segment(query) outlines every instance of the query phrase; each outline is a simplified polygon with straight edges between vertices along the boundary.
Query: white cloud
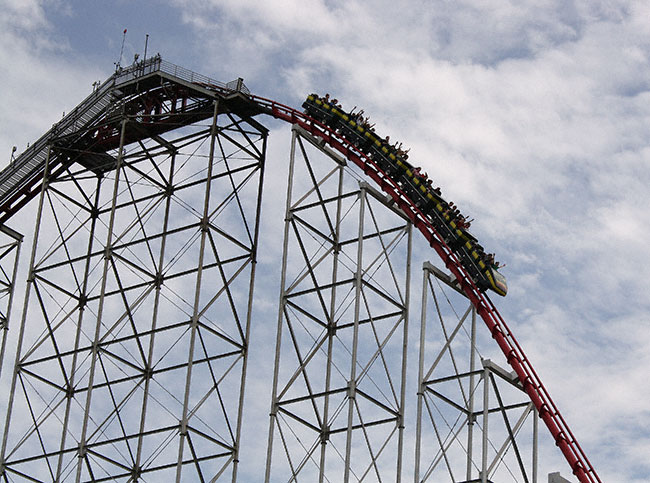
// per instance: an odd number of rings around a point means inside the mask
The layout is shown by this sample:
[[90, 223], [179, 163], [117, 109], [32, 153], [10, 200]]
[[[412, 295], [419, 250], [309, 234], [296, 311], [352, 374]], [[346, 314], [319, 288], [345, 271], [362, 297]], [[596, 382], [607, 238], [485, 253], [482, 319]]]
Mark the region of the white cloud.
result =
[[4, 3], [3, 12], [3, 22], [5, 29], [24, 29], [29, 31], [33, 31], [40, 28], [47, 28], [49, 25], [45, 18], [45, 14], [41, 2], [37, 0], [8, 0]]
[[[189, 60], [204, 73], [227, 81], [242, 75], [253, 92], [297, 105], [309, 91], [329, 91], [349, 107], [362, 106], [377, 125], [377, 131], [412, 147], [410, 159], [423, 166], [449, 197], [474, 219], [473, 232], [506, 263], [511, 289], [508, 298], [497, 301], [576, 434], [605, 481], [642, 481], [648, 442], [645, 379], [648, 356], [648, 320], [650, 281], [649, 147], [650, 5], [641, 1], [455, 1], [374, 2], [372, 8], [360, 1], [174, 1], [175, 11], [184, 24]], [[46, 15], [42, 2], [10, 0], [0, 21], [0, 63], [12, 67], [1, 74], [3, 115], [0, 119], [0, 165], [12, 146], [33, 140], [90, 91], [90, 85], [114, 59], [106, 57], [106, 66], [89, 66]], [[287, 140], [273, 130], [270, 147], [275, 168], [267, 172], [267, 187], [282, 185]], [[260, 254], [260, 263], [273, 263], [280, 250], [280, 224], [266, 221], [274, 247]], [[265, 218], [283, 214], [281, 202], [264, 207]], [[620, 462], [607, 457], [614, 447], [620, 452]], [[264, 380], [250, 384], [263, 390]], [[273, 270], [263, 280], [278, 278]], [[251, 405], [266, 408], [268, 404], [255, 401]], [[272, 312], [267, 298], [263, 312]], [[164, 39], [164, 24], [157, 35]]]
[[0, 63], [6, 67], [0, 71], [0, 83], [3, 87], [0, 96], [3, 107], [3, 114], [0, 118], [0, 167], [8, 163], [11, 146], [17, 145], [17, 155], [24, 150], [27, 144], [34, 141], [62, 116], [64, 111], [73, 107], [92, 91], [92, 82], [101, 79], [106, 75], [101, 66], [90, 66], [72, 59], [67, 55], [68, 47], [66, 39], [58, 33], [46, 18], [42, 2], [32, 1], [12, 1], [6, 7], [0, 19]]

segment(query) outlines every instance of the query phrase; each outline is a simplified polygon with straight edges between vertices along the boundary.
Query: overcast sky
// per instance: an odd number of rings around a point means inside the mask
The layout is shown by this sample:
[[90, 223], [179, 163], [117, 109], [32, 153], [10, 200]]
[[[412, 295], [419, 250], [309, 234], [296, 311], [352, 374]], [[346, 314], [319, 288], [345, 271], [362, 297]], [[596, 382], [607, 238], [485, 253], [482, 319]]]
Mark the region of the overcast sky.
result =
[[[309, 92], [331, 92], [347, 107], [362, 106], [376, 124], [376, 130], [411, 147], [411, 156], [472, 219], [474, 234], [505, 263], [511, 293], [504, 299], [493, 297], [604, 482], [650, 482], [650, 390], [647, 382], [650, 364], [650, 99], [650, 3], [642, 0], [423, 0], [393, 1], [275, 0], [158, 0], [119, 1], [5, 0], [0, 15], [0, 166], [8, 162], [14, 144], [20, 152], [92, 91], [92, 82], [109, 77], [120, 57], [123, 29], [128, 29], [121, 65], [130, 65], [135, 53], [144, 53], [145, 34], [149, 34], [148, 53], [225, 82], [242, 76], [251, 92], [298, 107]], [[568, 466], [547, 468], [569, 476]], [[13, 224], [23, 234], [30, 229]]]

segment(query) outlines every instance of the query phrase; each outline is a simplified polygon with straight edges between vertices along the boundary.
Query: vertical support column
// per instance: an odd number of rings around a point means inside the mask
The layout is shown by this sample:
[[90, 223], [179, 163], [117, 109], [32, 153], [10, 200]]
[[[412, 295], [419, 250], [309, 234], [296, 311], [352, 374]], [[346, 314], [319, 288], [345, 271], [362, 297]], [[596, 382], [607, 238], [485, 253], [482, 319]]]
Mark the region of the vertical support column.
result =
[[484, 368], [482, 376], [483, 388], [483, 408], [482, 447], [481, 469], [480, 473], [481, 483], [487, 483], [488, 452], [488, 438], [489, 430], [488, 426], [489, 418], [489, 386], [488, 382], [490, 373], [488, 369]]
[[536, 408], [533, 408], [533, 434], [532, 457], [532, 483], [538, 483], [538, 436], [539, 418], [539, 414]]
[[401, 378], [402, 382], [400, 392], [400, 403], [399, 407], [400, 411], [399, 419], [398, 432], [397, 469], [397, 477], [396, 482], [400, 483], [402, 479], [404, 451], [404, 435], [406, 424], [405, 416], [406, 398], [407, 362], [407, 358], [409, 346], [408, 326], [410, 314], [410, 286], [412, 255], [412, 236], [413, 224], [407, 224], [407, 231], [408, 229], [406, 266], [407, 280], [404, 297], [406, 302], [404, 314], [404, 325], [402, 347], [402, 365]]
[[404, 384], [407, 328], [410, 243], [410, 224], [400, 212], [389, 207], [382, 196], [367, 185], [358, 183], [344, 171], [344, 162], [297, 127], [293, 130], [282, 269], [282, 283], [280, 299], [265, 481], [354, 481], [362, 479], [399, 481], [402, 443]]
[[83, 323], [85, 316], [89, 290], [88, 286], [90, 275], [93, 249], [97, 241], [95, 236], [99, 214], [99, 202], [102, 183], [98, 176], [92, 205], [88, 207], [90, 212], [90, 224], [84, 265], [83, 276], [79, 292], [79, 304], [71, 365], [67, 379], [66, 390], [65, 413], [63, 421], [56, 474], [56, 482], [61, 481], [66, 461], [65, 455], [70, 433], [70, 420], [74, 405], [78, 404], [74, 397], [79, 360], [79, 350], [81, 342], [84, 337], [82, 328], [85, 328]]
[[348, 382], [347, 395], [348, 413], [346, 435], [344, 475], [343, 482], [348, 483], [350, 480], [352, 445], [352, 436], [356, 396], [357, 366], [357, 356], [359, 341], [359, 322], [361, 298], [363, 262], [363, 253], [364, 221], [366, 198], [365, 190], [362, 190], [360, 195], [358, 244], [356, 266], [356, 272], [354, 276], [354, 310], [352, 344], [352, 349], [350, 361], [350, 376]]
[[188, 356], [188, 361], [186, 365], [185, 387], [182, 412], [182, 417], [180, 421], [180, 433], [178, 455], [176, 467], [176, 479], [177, 483], [181, 481], [184, 451], [187, 441], [189, 402], [193, 368], [194, 364], [196, 339], [201, 307], [200, 303], [202, 290], [202, 279], [207, 238], [209, 230], [210, 201], [212, 177], [216, 141], [218, 109], [219, 103], [215, 100], [210, 132], [210, 145], [208, 157], [207, 175], [204, 190], [204, 194], [200, 233], [200, 245], [198, 255], [198, 263], [194, 288], [193, 307], [190, 324], [190, 336]]
[[156, 331], [161, 308], [161, 293], [165, 274], [163, 268], [165, 264], [172, 200], [177, 151], [173, 148], [169, 153], [170, 159], [169, 168], [165, 185], [165, 193], [164, 210], [161, 241], [159, 251], [158, 261], [155, 272], [155, 296], [153, 305], [151, 325], [151, 334], [148, 347], [146, 361], [144, 368], [145, 372], [144, 391], [140, 416], [139, 435], [137, 445], [134, 472], [136, 476], [141, 474], [144, 443], [143, 435], [147, 424], [147, 410], [151, 394], [151, 388], [154, 365], [154, 355], [156, 336]]
[[274, 366], [271, 401], [269, 432], [267, 447], [266, 465], [265, 472], [265, 482], [269, 483], [270, 479], [274, 437], [278, 414], [278, 406], [277, 402], [280, 364], [280, 358], [282, 347], [283, 311], [284, 313], [286, 298], [286, 286], [288, 255], [289, 229], [290, 231], [289, 216], [291, 207], [292, 199], [297, 134], [296, 130], [292, 130], [290, 153], [288, 182], [286, 204], [281, 269], [280, 292], [280, 297], [276, 335]]
[[254, 227], [253, 243], [251, 253], [251, 264], [250, 281], [248, 289], [248, 299], [244, 332], [241, 375], [234, 445], [232, 481], [234, 483], [237, 481], [237, 473], [239, 462], [239, 453], [241, 449], [245, 386], [250, 348], [250, 343], [251, 324], [253, 308], [255, 279], [255, 274], [257, 263], [257, 253], [259, 238], [260, 219], [262, 206], [262, 196], [264, 176], [264, 167], [267, 142], [266, 135], [263, 139], [260, 162], [261, 162], [257, 194], [257, 200], [255, 212], [257, 216]]
[[101, 278], [101, 288], [95, 326], [94, 334], [91, 345], [91, 354], [90, 373], [86, 396], [85, 407], [78, 452], [78, 460], [76, 481], [80, 483], [82, 475], [82, 467], [84, 463], [88, 464], [88, 461], [84, 461], [87, 455], [87, 446], [86, 448], [88, 424], [90, 416], [90, 408], [94, 386], [94, 381], [100, 341], [99, 339], [101, 327], [104, 322], [102, 318], [106, 295], [107, 277], [112, 257], [113, 229], [114, 228], [122, 164], [124, 153], [124, 145], [125, 133], [128, 119], [124, 116], [121, 123], [120, 137], [110, 213], [109, 218], [106, 243], [104, 250], [103, 261], [103, 274]]
[[[327, 444], [329, 437], [330, 426], [328, 422], [330, 417], [329, 407], [333, 365], [333, 360], [335, 321], [331, 315], [328, 319], [328, 330], [332, 332], [332, 336], [328, 337], [327, 344], [327, 358], [325, 374], [324, 402], [321, 435], [321, 448], [319, 466], [319, 483], [323, 483], [326, 479], [326, 466]], [[332, 287], [329, 314], [335, 314], [337, 303], [337, 286], [336, 284], [338, 273], [340, 249], [340, 232], [343, 201], [340, 196], [337, 199], [335, 228], [333, 234], [334, 245], [331, 283]], [[338, 170], [338, 193], [342, 193], [345, 174], [342, 165]]]
[[473, 452], [473, 433], [475, 421], [474, 420], [474, 394], [475, 384], [476, 356], [477, 352], [476, 347], [476, 311], [474, 307], [472, 310], [471, 333], [470, 366], [469, 387], [468, 386], [469, 401], [467, 419], [467, 460], [466, 479], [471, 480]]
[[429, 276], [427, 270], [423, 270], [420, 325], [419, 352], [417, 396], [416, 433], [415, 450], [414, 479], [415, 483], [421, 482], [420, 475], [420, 471], [422, 438], [423, 422], [423, 409], [425, 401], [425, 392], [426, 388], [423, 383], [425, 380], [425, 353], [427, 310]]

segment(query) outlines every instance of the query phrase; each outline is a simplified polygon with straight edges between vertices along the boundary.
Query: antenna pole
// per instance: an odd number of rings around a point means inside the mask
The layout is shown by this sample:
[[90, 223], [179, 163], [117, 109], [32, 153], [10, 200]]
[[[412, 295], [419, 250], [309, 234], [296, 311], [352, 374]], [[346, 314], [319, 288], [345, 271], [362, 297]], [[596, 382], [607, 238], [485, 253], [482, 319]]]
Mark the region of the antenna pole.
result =
[[149, 34], [146, 34], [145, 42], [144, 55], [143, 61], [146, 61], [147, 52], [147, 48], [148, 44]]
[[123, 52], [125, 41], [127, 31], [126, 27], [123, 32], [123, 37], [121, 47], [120, 56], [117, 65], [118, 69], [121, 65], [122, 57], [123, 56]]

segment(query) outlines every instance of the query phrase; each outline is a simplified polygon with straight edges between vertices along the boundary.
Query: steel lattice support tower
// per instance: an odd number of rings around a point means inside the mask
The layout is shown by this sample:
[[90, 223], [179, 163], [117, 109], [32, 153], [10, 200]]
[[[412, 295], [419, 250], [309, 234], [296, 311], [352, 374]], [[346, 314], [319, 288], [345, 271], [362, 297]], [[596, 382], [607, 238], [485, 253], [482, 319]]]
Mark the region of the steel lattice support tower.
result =
[[451, 278], [426, 261], [424, 265], [420, 343], [415, 464], [415, 482], [488, 483], [492, 481], [519, 481], [529, 483], [537, 483], [537, 414], [514, 373], [506, 371], [481, 353], [481, 332], [477, 332], [475, 309], [458, 289]]
[[294, 126], [292, 139], [273, 391], [267, 460], [266, 481], [400, 481], [402, 454], [410, 259], [411, 255], [411, 224], [398, 209], [389, 206], [384, 197], [364, 183], [359, 183], [345, 167], [345, 162], [304, 131]]
[[[125, 108], [106, 123], [120, 136], [113, 150], [80, 158], [69, 138], [51, 138], [42, 184], [1, 457], [1, 481], [104, 481], [123, 480], [190, 481], [235, 480], [239, 446], [267, 130], [248, 116], [240, 117], [216, 100], [199, 100], [196, 104], [206, 115], [188, 117], [185, 100], [166, 100], [172, 87], [154, 87], [165, 102], [142, 113]], [[56, 178], [49, 166], [54, 158], [81, 161], [58, 163]], [[164, 128], [155, 127], [164, 116]]]
[[[262, 189], [268, 130], [255, 119], [261, 114], [293, 125], [276, 341], [271, 400], [266, 466], [259, 460], [252, 462], [269, 481], [400, 481], [403, 471], [404, 429], [412, 227], [420, 231], [451, 275], [446, 275], [428, 263], [424, 266], [415, 448], [415, 481], [482, 482], [509, 480], [537, 483], [537, 418], [541, 418], [578, 479], [585, 483], [601, 482], [510, 329], [486, 293], [481, 291], [456, 247], [448, 245], [430, 210], [436, 197], [406, 160], [373, 131], [357, 125], [353, 117], [333, 106], [304, 112], [250, 93], [241, 79], [224, 84], [163, 60], [157, 55], [116, 71], [0, 173], [0, 360], [11, 379], [0, 449], [0, 481], [237, 481]], [[15, 356], [12, 366], [3, 360], [22, 237], [4, 224], [34, 200], [36, 216], [19, 325], [12, 321]], [[504, 356], [514, 372], [505, 371], [491, 360]], [[383, 194], [361, 180], [372, 180]], [[481, 318], [488, 331], [475, 327]]]

